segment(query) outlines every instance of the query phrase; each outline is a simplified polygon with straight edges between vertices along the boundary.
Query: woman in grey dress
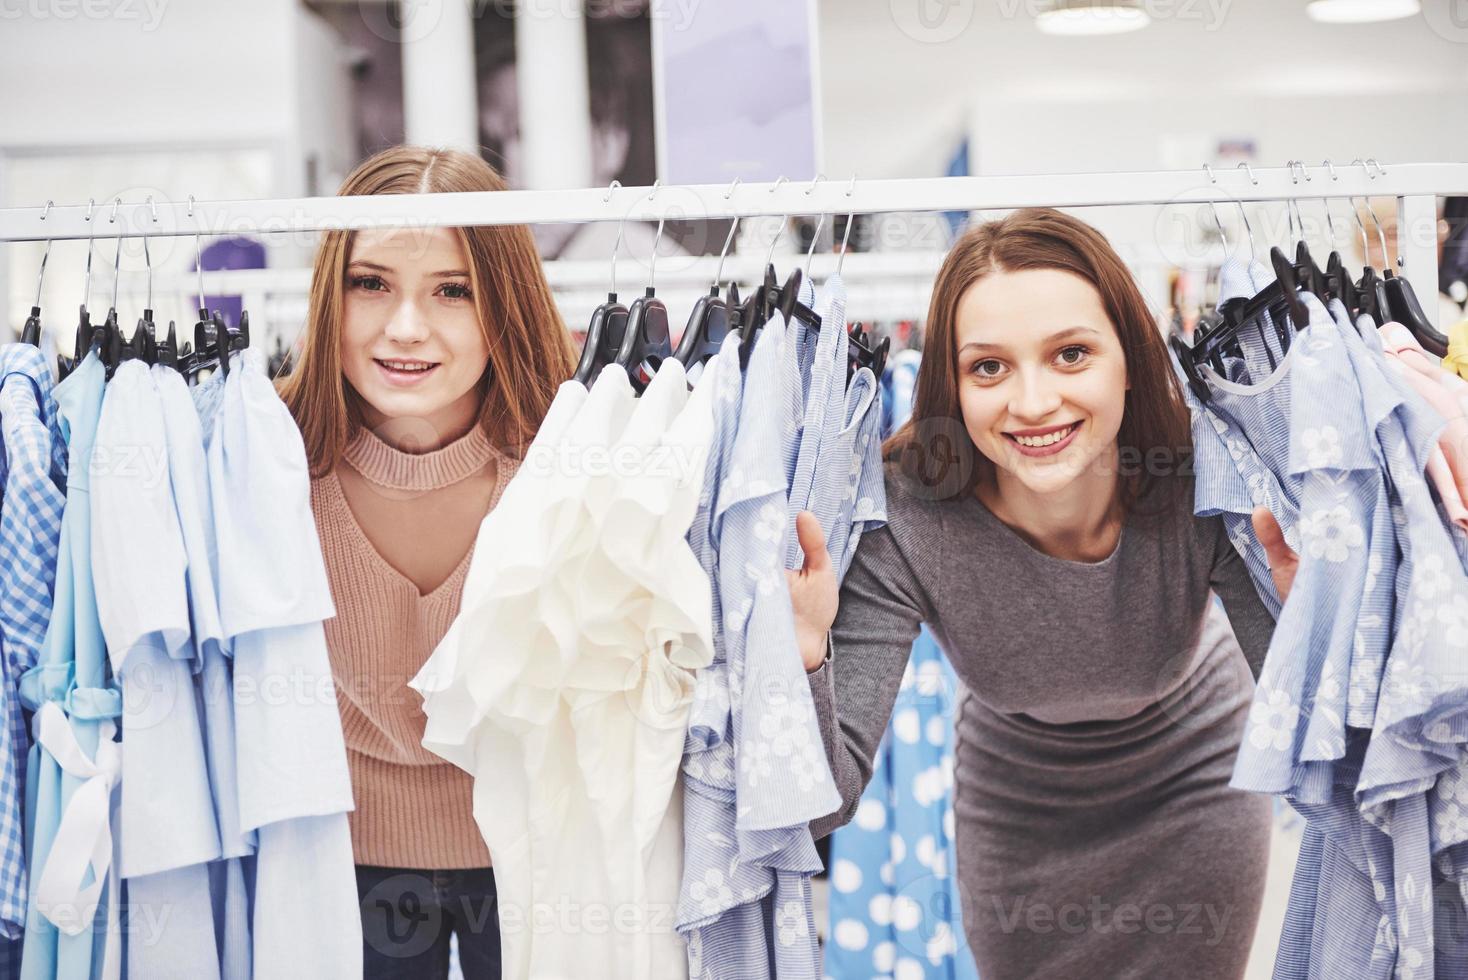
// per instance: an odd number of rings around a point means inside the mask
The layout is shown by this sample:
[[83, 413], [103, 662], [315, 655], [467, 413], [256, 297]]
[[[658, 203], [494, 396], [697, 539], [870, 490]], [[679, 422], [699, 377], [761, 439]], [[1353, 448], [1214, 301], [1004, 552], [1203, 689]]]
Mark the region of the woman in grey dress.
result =
[[[1266, 874], [1270, 800], [1228, 788], [1232, 766], [1273, 625], [1219, 519], [1193, 516], [1189, 420], [1160, 332], [1122, 261], [1094, 228], [1053, 210], [1025, 210], [969, 231], [949, 253], [935, 285], [912, 420], [886, 446], [889, 523], [864, 537], [838, 595], [817, 521], [803, 514], [797, 526], [807, 565], [790, 576], [802, 652], [844, 808], [812, 826], [819, 837], [850, 819], [867, 781], [919, 623], [927, 623], [960, 677], [955, 780], [956, 858], [965, 929], [984, 980], [1241, 977], [1249, 954]], [[1293, 579], [1295, 559], [1267, 510], [1253, 516], [1282, 598]]]

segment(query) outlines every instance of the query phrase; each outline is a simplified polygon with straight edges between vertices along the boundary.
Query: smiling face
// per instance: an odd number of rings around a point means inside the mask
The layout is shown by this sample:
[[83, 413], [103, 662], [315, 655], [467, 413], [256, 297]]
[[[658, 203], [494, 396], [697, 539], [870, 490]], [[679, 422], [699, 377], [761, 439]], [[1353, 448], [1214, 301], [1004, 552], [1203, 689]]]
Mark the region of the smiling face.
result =
[[1011, 271], [996, 269], [967, 287], [958, 302], [955, 327], [958, 399], [965, 427], [977, 449], [995, 465], [1000, 492], [1013, 480], [1033, 494], [1054, 494], [1078, 482], [1108, 493], [1115, 481], [1117, 438], [1124, 416], [1127, 366], [1121, 342], [1096, 288], [1082, 277], [1060, 269], [1040, 268]]
[[425, 442], [441, 445], [465, 433], [478, 417], [483, 393], [480, 383], [489, 362], [489, 348], [472, 293], [468, 262], [459, 235], [450, 227], [428, 230], [375, 230], [358, 232], [351, 246], [344, 287], [340, 355], [343, 374], [361, 398], [364, 421], [375, 429], [393, 421], [428, 427]]

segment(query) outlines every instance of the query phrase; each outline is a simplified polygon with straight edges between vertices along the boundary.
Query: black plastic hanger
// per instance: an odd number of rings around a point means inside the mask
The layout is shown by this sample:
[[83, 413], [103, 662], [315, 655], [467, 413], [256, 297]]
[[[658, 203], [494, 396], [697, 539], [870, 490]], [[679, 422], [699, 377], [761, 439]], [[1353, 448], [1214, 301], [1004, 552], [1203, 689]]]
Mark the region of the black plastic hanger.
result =
[[719, 294], [723, 265], [739, 223], [736, 216], [726, 237], [714, 280], [708, 294], [698, 298], [677, 346], [672, 356], [687, 367], [704, 362], [716, 355], [733, 326], [730, 306]]
[[[48, 238], [38, 274], [36, 299], [20, 334], [20, 342], [39, 347], [42, 331], [41, 318], [41, 297], [45, 270], [49, 257], [52, 241]], [[40, 220], [45, 220], [52, 205], [52, 201], [47, 200]]]
[[730, 312], [725, 300], [719, 296], [719, 288], [715, 284], [707, 295], [700, 296], [696, 302], [686, 327], [672, 356], [687, 367], [707, 361], [717, 354], [730, 331]]
[[653, 243], [648, 285], [643, 296], [635, 298], [628, 308], [625, 328], [614, 362], [626, 369], [635, 390], [639, 393], [645, 389], [664, 360], [672, 357], [673, 351], [671, 343], [667, 308], [660, 298], [656, 297], [654, 282], [658, 249], [665, 225], [665, 218], [660, 218], [657, 233]]
[[640, 393], [647, 386], [663, 360], [672, 357], [673, 352], [670, 338], [667, 307], [656, 297], [654, 287], [649, 285], [643, 296], [636, 298], [628, 309], [624, 334], [615, 362], [626, 369], [634, 387]]
[[[778, 312], [786, 323], [790, 322], [797, 306], [803, 272], [797, 268], [790, 275], [783, 286], [779, 285], [773, 265], [767, 265], [763, 282], [745, 302], [740, 315], [740, 359], [742, 367], [746, 367], [758, 336], [765, 324]], [[816, 326], [820, 323], [817, 317]]]
[[188, 353], [190, 349], [186, 345], [183, 351], [179, 350], [175, 321], [170, 321], [165, 339], [156, 343], [155, 358], [155, 363], [177, 368], [179, 357]]
[[[620, 349], [625, 332], [628, 314], [628, 308], [618, 301], [616, 281], [616, 264], [625, 226], [625, 218], [619, 225], [611, 260], [611, 287], [606, 301], [595, 308], [590, 317], [580, 359], [573, 378], [587, 387], [592, 384], [605, 366], [615, 360]], [[620, 186], [620, 181], [613, 181], [605, 199], [610, 200], [612, 190]]]
[[574, 375], [575, 380], [589, 386], [600, 372], [601, 368], [615, 360], [625, 331], [628, 309], [618, 301], [616, 292], [609, 292], [607, 301], [596, 307], [591, 316], [587, 330], [581, 357]]
[[1427, 318], [1414, 290], [1405, 277], [1393, 275], [1391, 270], [1387, 269], [1384, 284], [1391, 319], [1403, 323], [1426, 351], [1440, 358], [1446, 356], [1448, 338], [1434, 327]]
[[1303, 329], [1309, 322], [1309, 310], [1299, 295], [1294, 265], [1276, 245], [1269, 252], [1277, 280], [1255, 296], [1245, 301], [1231, 301], [1223, 305], [1225, 320], [1190, 346], [1175, 335], [1169, 338], [1191, 389], [1201, 402], [1210, 401], [1211, 393], [1199, 369], [1204, 364], [1212, 361], [1214, 369], [1221, 372], [1220, 352], [1236, 341], [1238, 333], [1252, 325], [1258, 328], [1258, 318], [1268, 313], [1279, 327], [1281, 317], [1287, 317], [1294, 330]]
[[860, 367], [869, 367], [879, 383], [883, 374], [890, 347], [890, 338], [884, 337], [880, 343], [872, 344], [874, 334], [869, 334], [859, 322], [848, 331], [848, 352], [847, 379], [848, 383]]

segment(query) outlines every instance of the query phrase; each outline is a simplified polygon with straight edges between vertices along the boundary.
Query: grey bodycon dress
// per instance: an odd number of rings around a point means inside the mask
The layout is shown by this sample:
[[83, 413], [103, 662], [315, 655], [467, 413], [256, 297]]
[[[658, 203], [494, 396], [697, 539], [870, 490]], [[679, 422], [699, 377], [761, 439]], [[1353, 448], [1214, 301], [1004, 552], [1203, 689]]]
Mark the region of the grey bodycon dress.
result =
[[[955, 775], [956, 860], [965, 930], [984, 980], [1166, 978], [1234, 980], [1243, 974], [1258, 917], [1268, 854], [1271, 801], [1227, 786], [1273, 623], [1217, 518], [1194, 518], [1190, 484], [1155, 519], [1129, 518], [1114, 553], [1098, 563], [1072, 562], [1043, 554], [1001, 522], [975, 496], [944, 502], [927, 499], [888, 469], [889, 525], [864, 536], [845, 582], [832, 635], [832, 660], [811, 676], [811, 686], [844, 809], [811, 826], [818, 837], [850, 819], [868, 779], [919, 624], [926, 622], [960, 678]], [[1209, 591], [1222, 598], [1229, 616], [1222, 617]]]

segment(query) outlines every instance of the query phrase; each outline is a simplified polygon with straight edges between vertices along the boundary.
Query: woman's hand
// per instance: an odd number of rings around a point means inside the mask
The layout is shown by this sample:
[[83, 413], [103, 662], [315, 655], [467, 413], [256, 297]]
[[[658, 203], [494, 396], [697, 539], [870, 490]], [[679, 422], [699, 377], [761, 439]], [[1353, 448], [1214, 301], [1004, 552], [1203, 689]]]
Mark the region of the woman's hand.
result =
[[1299, 564], [1298, 554], [1285, 542], [1282, 530], [1272, 513], [1265, 507], [1255, 507], [1252, 513], [1252, 523], [1256, 536], [1265, 550], [1271, 574], [1278, 594], [1282, 603], [1288, 598]]
[[836, 575], [827, 550], [823, 531], [817, 518], [809, 510], [798, 513], [796, 524], [797, 537], [804, 556], [804, 566], [798, 570], [786, 570], [794, 618], [798, 648], [807, 673], [817, 670], [825, 660], [827, 635], [838, 609], [838, 588]]

